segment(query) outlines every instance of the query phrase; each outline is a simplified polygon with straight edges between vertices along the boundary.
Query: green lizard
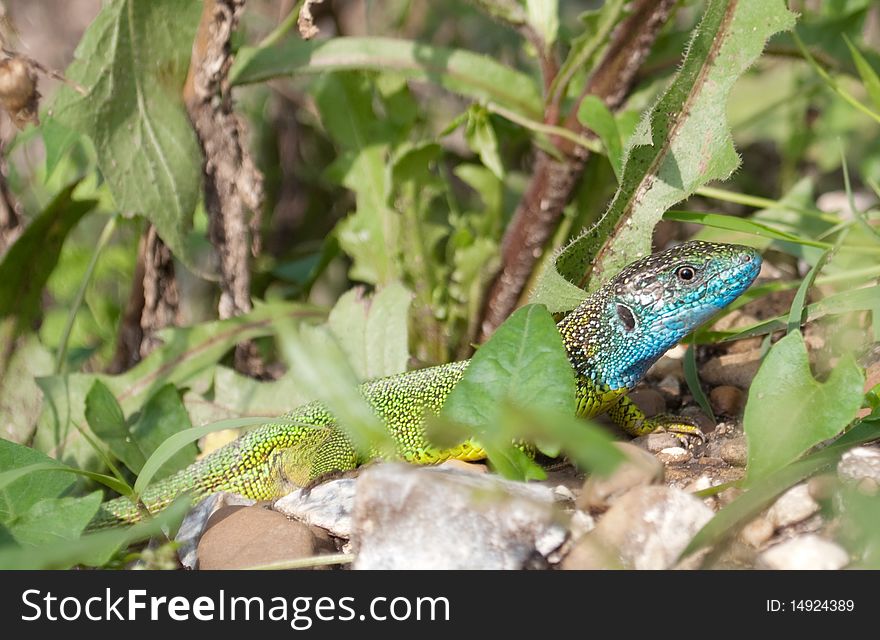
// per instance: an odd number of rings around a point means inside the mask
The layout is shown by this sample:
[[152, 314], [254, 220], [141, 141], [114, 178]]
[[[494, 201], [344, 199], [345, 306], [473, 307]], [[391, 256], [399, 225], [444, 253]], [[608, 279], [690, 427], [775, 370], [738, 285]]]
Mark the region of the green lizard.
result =
[[[634, 262], [583, 302], [557, 325], [577, 376], [577, 408], [580, 416], [591, 417], [604, 412], [633, 437], [662, 428], [673, 432], [699, 434], [695, 425], [669, 417], [647, 418], [626, 395], [659, 357], [695, 328], [740, 295], [756, 278], [762, 261], [758, 253], [749, 247], [691, 241]], [[312, 402], [288, 413], [282, 422], [263, 425], [146, 490], [140, 498], [150, 511], [162, 509], [181, 493], [191, 493], [196, 500], [220, 490], [238, 493], [256, 499], [272, 499], [327, 474], [354, 469], [366, 461], [337, 426], [330, 408]], [[398, 448], [397, 457], [413, 463], [430, 464], [455, 459], [472, 461], [486, 457], [479, 443], [469, 440], [451, 448], [435, 448], [425, 436], [426, 415], [439, 413], [449, 393], [462, 376], [470, 361], [460, 361], [366, 382], [359, 389], [390, 432]], [[104, 503], [91, 527], [95, 528], [136, 521], [141, 517], [137, 506], [125, 497]]]

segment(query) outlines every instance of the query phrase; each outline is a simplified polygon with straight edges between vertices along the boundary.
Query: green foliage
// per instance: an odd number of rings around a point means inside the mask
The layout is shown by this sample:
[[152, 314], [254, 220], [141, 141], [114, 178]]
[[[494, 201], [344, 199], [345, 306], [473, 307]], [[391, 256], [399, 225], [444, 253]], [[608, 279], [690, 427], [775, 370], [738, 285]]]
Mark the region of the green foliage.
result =
[[9, 249], [0, 263], [0, 320], [11, 316], [16, 318], [16, 331], [21, 331], [35, 321], [41, 313], [41, 299], [43, 288], [55, 268], [63, 245], [68, 234], [81, 218], [94, 208], [96, 203], [91, 200], [73, 200], [72, 194], [77, 185], [73, 184], [63, 190], [41, 214], [29, 225], [27, 229]]
[[700, 24], [695, 31], [680, 70], [661, 98], [643, 118], [627, 147], [620, 188], [597, 225], [563, 250], [556, 259], [553, 268], [545, 271], [532, 300], [546, 304], [551, 311], [567, 311], [578, 295], [573, 286], [589, 283], [589, 290], [594, 290], [628, 263], [649, 252], [653, 228], [667, 208], [691, 194], [709, 180], [727, 178], [739, 164], [725, 116], [727, 97], [735, 81], [760, 55], [766, 39], [778, 31], [791, 28], [795, 19], [781, 1], [751, 0], [736, 2], [710, 1]]
[[67, 77], [86, 88], [86, 95], [80, 95], [69, 87], [62, 89], [54, 104], [53, 116], [61, 126], [89, 137], [97, 149], [99, 166], [120, 209], [139, 213], [153, 222], [162, 238], [179, 258], [187, 258], [185, 239], [199, 195], [201, 175], [201, 153], [182, 101], [181, 91], [186, 75], [202, 4], [197, 0], [118, 0], [108, 3], [86, 32], [76, 52], [76, 60], [66, 72]]
[[808, 352], [799, 331], [793, 331], [776, 343], [767, 355], [751, 386], [744, 416], [744, 428], [748, 437], [749, 453], [748, 475], [750, 483], [763, 478], [792, 462], [812, 447], [839, 434], [855, 417], [862, 403], [864, 375], [851, 356], [844, 356], [834, 369], [826, 382], [818, 383], [810, 372]]

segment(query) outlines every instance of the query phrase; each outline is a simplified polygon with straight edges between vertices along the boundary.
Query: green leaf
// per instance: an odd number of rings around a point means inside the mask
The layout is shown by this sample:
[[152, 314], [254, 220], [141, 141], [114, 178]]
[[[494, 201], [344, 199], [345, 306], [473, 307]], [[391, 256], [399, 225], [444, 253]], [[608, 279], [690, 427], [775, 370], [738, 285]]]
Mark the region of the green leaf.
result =
[[792, 234], [772, 227], [768, 225], [751, 219], [741, 218], [729, 215], [714, 213], [672, 210], [665, 213], [662, 219], [674, 221], [700, 224], [716, 228], [752, 234], [760, 237], [774, 239], [801, 245], [823, 249], [832, 248], [832, 244]]
[[703, 390], [700, 380], [696, 362], [696, 346], [692, 339], [691, 343], [685, 354], [683, 365], [684, 374], [688, 388], [700, 407], [708, 417], [710, 417], [715, 424], [716, 419], [710, 403]]
[[[140, 411], [131, 429], [132, 438], [145, 457], [149, 456], [165, 441], [173, 435], [192, 427], [189, 416], [184, 406], [179, 393], [174, 384], [166, 384], [150, 398]], [[198, 452], [195, 443], [182, 447], [157, 471], [156, 477], [161, 478], [181, 469], [193, 462]]]
[[370, 296], [365, 296], [362, 289], [352, 289], [341, 296], [329, 315], [328, 324], [358, 377], [361, 381], [388, 376], [405, 371], [409, 357], [408, 340], [408, 311], [412, 295], [400, 282], [393, 282]]
[[344, 152], [334, 168], [342, 170], [342, 184], [356, 193], [357, 210], [336, 226], [336, 234], [341, 248], [353, 258], [351, 278], [373, 284], [387, 283], [397, 278], [397, 252], [399, 229], [399, 217], [389, 206], [390, 189], [389, 150], [390, 137], [373, 110], [373, 96], [368, 79], [361, 75], [349, 73], [323, 75], [315, 84], [313, 90], [325, 129]]
[[72, 485], [73, 480], [69, 474], [52, 470], [51, 467], [59, 466], [56, 461], [31, 448], [0, 439], [0, 470], [3, 474], [10, 473], [36, 465], [47, 465], [39, 470], [17, 478], [8, 483], [0, 484], [0, 522], [7, 523], [24, 514], [34, 505], [41, 500], [58, 496]]
[[[20, 337], [4, 371], [0, 355], [0, 437], [19, 443], [28, 442], [32, 436], [41, 410], [43, 398], [34, 377], [51, 374], [54, 363], [51, 355], [34, 334], [27, 334]], [[13, 321], [0, 322], [0, 344], [12, 344]]]
[[845, 451], [854, 446], [875, 440], [880, 436], [880, 423], [873, 421], [862, 421], [838, 439], [830, 446], [789, 465], [752, 484], [747, 491], [719, 511], [696, 535], [682, 553], [682, 558], [704, 547], [714, 546], [733, 534], [770, 504], [774, 498], [790, 487], [817, 472], [834, 464]]
[[594, 95], [587, 95], [581, 103], [578, 109], [578, 118], [581, 123], [595, 133], [601, 140], [614, 173], [619, 182], [621, 177], [623, 158], [623, 151], [620, 133], [613, 115], [601, 99]]
[[852, 43], [845, 33], [843, 37], [849, 49], [855, 65], [867, 92], [875, 106], [878, 112], [880, 112], [880, 78], [858, 49]]
[[42, 500], [34, 505], [25, 513], [14, 521], [9, 527], [11, 533], [20, 544], [25, 545], [64, 544], [79, 537], [97, 511], [101, 503], [103, 493], [99, 490], [82, 497], [54, 498]]
[[168, 382], [179, 387], [192, 385], [209, 374], [218, 361], [240, 342], [274, 334], [277, 330], [276, 321], [286, 319], [299, 322], [324, 318], [324, 312], [307, 305], [277, 302], [268, 304], [258, 304], [252, 312], [226, 320], [207, 322], [192, 326], [162, 330], [158, 336], [165, 342], [146, 358], [124, 374], [115, 377], [103, 374], [77, 373], [44, 377], [37, 380], [44, 395], [43, 407], [34, 440], [34, 448], [83, 469], [99, 469], [102, 464], [92, 447], [83, 438], [76, 425], [85, 426], [85, 399], [95, 380], [101, 380], [114, 395], [125, 413], [129, 414], [141, 408], [147, 400]]
[[96, 204], [94, 200], [72, 200], [72, 194], [78, 183], [74, 183], [63, 189], [52, 201], [27, 227], [23, 233], [7, 251], [0, 262], [0, 318], [16, 317], [16, 333], [32, 325], [41, 314], [43, 289], [56, 266], [64, 243], [69, 233], [84, 215], [93, 209]]
[[128, 528], [110, 530], [83, 536], [81, 538], [60, 544], [54, 543], [33, 547], [0, 549], [0, 569], [6, 570], [17, 569], [63, 569], [79, 564], [94, 566], [102, 566], [121, 548], [149, 538], [155, 535], [163, 535], [163, 531], [177, 527], [189, 508], [189, 500], [184, 498], [177, 500], [157, 516]]
[[843, 356], [825, 383], [815, 381], [810, 371], [808, 354], [800, 332], [793, 331], [774, 345], [763, 361], [750, 389], [744, 416], [744, 429], [748, 437], [749, 459], [747, 470], [749, 482], [753, 482], [772, 473], [795, 460], [812, 447], [840, 433], [856, 416], [862, 402], [864, 379], [863, 373], [850, 355]]
[[133, 438], [122, 410], [113, 394], [101, 380], [95, 380], [85, 399], [85, 417], [91, 431], [96, 436], [108, 446], [112, 454], [121, 461], [135, 474], [139, 472], [146, 458], [138, 444]]
[[500, 180], [504, 180], [504, 169], [499, 150], [498, 141], [487, 110], [479, 106], [472, 106], [468, 111], [468, 117], [465, 132], [465, 138], [471, 150], [478, 154], [482, 163]]
[[710, 180], [727, 178], [739, 164], [726, 119], [727, 97], [735, 81], [759, 56], [767, 39], [774, 33], [792, 26], [795, 19], [782, 0], [710, 0], [703, 17], [692, 38], [680, 70], [660, 99], [643, 118], [627, 147], [620, 187], [606, 212], [595, 226], [565, 248], [541, 277], [532, 300], [545, 303], [552, 312], [567, 310], [577, 288], [587, 283], [593, 291], [625, 265], [650, 252], [653, 229], [665, 210]]
[[493, 102], [529, 118], [541, 120], [543, 107], [539, 86], [531, 77], [499, 63], [490, 57], [463, 50], [442, 48], [419, 42], [389, 38], [357, 37], [338, 37], [328, 39], [304, 41], [298, 38], [290, 38], [276, 45], [259, 49], [245, 47], [239, 51], [230, 73], [230, 79], [235, 84], [260, 82], [282, 75], [347, 70], [393, 71], [415, 80], [434, 83], [452, 92], [480, 102]]
[[99, 166], [120, 209], [141, 214], [153, 223], [164, 241], [178, 257], [186, 258], [185, 239], [200, 192], [202, 164], [200, 148], [184, 107], [182, 93], [202, 5], [198, 0], [117, 0], [106, 4], [84, 35], [65, 74], [71, 80], [87, 88], [84, 97], [66, 85], [61, 88], [53, 106], [53, 115], [63, 127], [88, 135], [95, 145]]
[[550, 313], [540, 305], [526, 305], [513, 313], [474, 355], [460, 382], [451, 391], [444, 405], [441, 415], [450, 420], [483, 431], [489, 429], [498, 418], [499, 407], [507, 401], [535, 412], [549, 411], [574, 413], [575, 389], [574, 373], [565, 351], [560, 334]]
[[526, 0], [526, 6], [528, 22], [542, 38], [544, 42], [546, 50], [550, 50], [555, 42], [557, 38], [559, 27], [559, 11], [558, 0]]

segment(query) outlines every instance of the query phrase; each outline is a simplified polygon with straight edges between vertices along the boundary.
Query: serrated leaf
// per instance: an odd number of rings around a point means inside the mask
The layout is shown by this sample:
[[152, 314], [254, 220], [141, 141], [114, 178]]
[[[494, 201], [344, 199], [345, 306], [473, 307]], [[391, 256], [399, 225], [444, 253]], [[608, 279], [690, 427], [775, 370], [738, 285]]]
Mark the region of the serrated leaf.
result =
[[108, 3], [86, 31], [65, 74], [71, 80], [86, 88], [84, 97], [66, 85], [60, 90], [53, 106], [53, 116], [62, 126], [89, 136], [95, 145], [99, 166], [120, 209], [141, 214], [153, 223], [164, 241], [178, 257], [186, 258], [185, 239], [200, 192], [201, 170], [201, 151], [183, 104], [182, 92], [202, 5], [198, 0], [117, 0]]
[[20, 544], [33, 546], [45, 544], [62, 544], [78, 538], [98, 510], [102, 500], [103, 493], [98, 490], [85, 496], [73, 498], [48, 498], [36, 503], [9, 526], [10, 532]]
[[864, 379], [863, 372], [850, 355], [843, 356], [824, 384], [815, 380], [810, 370], [808, 353], [800, 332], [794, 330], [776, 343], [764, 359], [750, 389], [744, 415], [744, 429], [748, 438], [749, 460], [747, 468], [749, 482], [753, 482], [772, 473], [795, 460], [812, 447], [839, 434], [856, 416], [862, 402]]
[[564, 249], [542, 275], [532, 300], [546, 304], [551, 311], [566, 311], [581, 286], [593, 291], [628, 263], [650, 252], [653, 228], [667, 208], [686, 197], [710, 180], [726, 178], [738, 166], [739, 160], [734, 148], [726, 119], [727, 96], [736, 80], [759, 56], [767, 39], [776, 32], [791, 28], [795, 19], [782, 0], [710, 0], [701, 22], [695, 31], [681, 68], [658, 102], [644, 116], [628, 144], [620, 188], [603, 216], [595, 226]]
[[328, 316], [328, 325], [345, 353], [350, 364], [361, 381], [405, 372], [409, 356], [408, 341], [408, 311], [412, 295], [400, 282], [393, 282], [370, 296], [364, 296], [362, 289], [353, 289], [342, 295]]
[[[31, 473], [12, 482], [6, 486], [0, 488], [0, 522], [7, 523], [27, 512], [32, 506], [41, 500], [58, 496], [72, 485], [73, 478], [67, 473], [47, 469]], [[54, 460], [31, 448], [0, 439], [0, 472], [6, 472], [38, 464], [57, 464]]]
[[450, 91], [480, 102], [493, 102], [527, 117], [540, 120], [543, 109], [540, 90], [536, 82], [529, 76], [499, 63], [490, 57], [459, 49], [449, 49], [409, 40], [369, 37], [339, 37], [327, 39], [304, 41], [298, 38], [289, 38], [279, 44], [259, 49], [245, 47], [239, 51], [230, 73], [231, 81], [236, 84], [259, 82], [283, 75], [323, 73], [327, 71], [354, 70], [392, 71], [414, 80], [435, 83]]

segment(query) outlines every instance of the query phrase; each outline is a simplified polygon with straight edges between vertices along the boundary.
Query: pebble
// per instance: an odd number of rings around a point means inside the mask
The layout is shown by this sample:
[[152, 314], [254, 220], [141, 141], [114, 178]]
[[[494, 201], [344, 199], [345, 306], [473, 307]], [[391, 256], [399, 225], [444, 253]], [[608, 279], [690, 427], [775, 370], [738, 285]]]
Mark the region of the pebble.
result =
[[801, 483], [783, 493], [769, 509], [766, 516], [768, 521], [777, 529], [796, 524], [805, 520], [819, 511], [820, 506], [811, 496], [806, 483]]
[[672, 447], [677, 447], [681, 445], [680, 441], [674, 434], [666, 432], [656, 432], [637, 437], [630, 442], [634, 445], [652, 453], [658, 453], [664, 449]]
[[320, 540], [307, 525], [287, 518], [282, 514], [260, 506], [228, 506], [218, 509], [210, 519], [198, 545], [199, 568], [207, 570], [222, 569], [238, 569], [315, 556], [322, 549], [331, 550], [332, 546], [325, 540]]
[[218, 492], [208, 496], [196, 505], [187, 513], [178, 530], [175, 540], [178, 544], [177, 553], [182, 565], [190, 569], [196, 569], [198, 565], [198, 557], [197, 550], [200, 539], [212, 514], [223, 506], [249, 506], [255, 504], [254, 500], [239, 495], [222, 492]]
[[350, 538], [352, 530], [352, 514], [355, 497], [355, 481], [352, 477], [329, 481], [313, 487], [308, 492], [298, 489], [274, 502], [273, 508], [286, 516], [310, 525], [320, 527], [335, 536], [343, 538]]
[[613, 555], [618, 558], [624, 567], [638, 569], [667, 569], [675, 564], [679, 556], [693, 537], [713, 517], [713, 512], [699, 499], [683, 491], [665, 486], [644, 486], [633, 489], [619, 498], [599, 521], [595, 529], [585, 537], [593, 551], [597, 548], [613, 550]]
[[661, 451], [657, 453], [657, 458], [665, 464], [678, 463], [683, 463], [688, 461], [692, 458], [692, 454], [687, 450], [680, 446], [663, 448]]
[[647, 388], [639, 388], [629, 393], [628, 396], [646, 416], [650, 417], [662, 414], [666, 411], [667, 405], [663, 395], [659, 392], [653, 389]]
[[617, 498], [636, 487], [662, 483], [664, 478], [664, 467], [654, 456], [634, 444], [617, 442], [615, 446], [624, 454], [625, 459], [609, 476], [605, 477], [593, 474], [585, 482], [576, 503], [577, 508], [589, 511], [605, 511]]
[[437, 466], [445, 468], [452, 468], [467, 472], [481, 474], [488, 473], [488, 468], [485, 464], [479, 463], [471, 463], [461, 460], [451, 459], [445, 461]]
[[680, 399], [681, 393], [681, 384], [678, 378], [672, 375], [667, 375], [657, 383], [657, 388], [666, 400]]
[[773, 536], [775, 530], [773, 525], [770, 521], [763, 517], [758, 517], [746, 524], [742, 529], [739, 534], [740, 539], [746, 544], [754, 548], [759, 548]]
[[704, 382], [715, 386], [728, 385], [740, 388], [749, 388], [754, 377], [760, 365], [761, 349], [753, 349], [749, 351], [724, 354], [708, 360], [701, 369], [701, 377]]
[[849, 555], [842, 547], [815, 534], [806, 534], [780, 543], [771, 547], [758, 556], [758, 568], [781, 570], [836, 570], [844, 568], [850, 561]]
[[856, 447], [844, 453], [837, 466], [837, 473], [841, 480], [858, 485], [859, 489], [867, 494], [876, 493], [876, 489], [880, 484], [880, 449], [869, 447]]
[[476, 474], [448, 468], [416, 467], [395, 462], [368, 467], [357, 477], [352, 537], [357, 555], [353, 569], [519, 569], [547, 565], [546, 557], [562, 545], [568, 534], [559, 508], [555, 506], [552, 488], [542, 485], [508, 481], [492, 475]]
[[748, 460], [748, 451], [745, 435], [729, 440], [720, 447], [719, 454], [724, 461], [733, 466], [745, 467]]
[[728, 385], [723, 385], [714, 388], [710, 391], [709, 398], [710, 403], [715, 413], [730, 416], [738, 416], [741, 412], [745, 403], [745, 395], [742, 390], [737, 387]]
[[688, 406], [681, 410], [681, 417], [688, 419], [696, 424], [704, 434], [712, 432], [716, 427], [716, 425], [711, 418], [706, 415], [698, 406]]

